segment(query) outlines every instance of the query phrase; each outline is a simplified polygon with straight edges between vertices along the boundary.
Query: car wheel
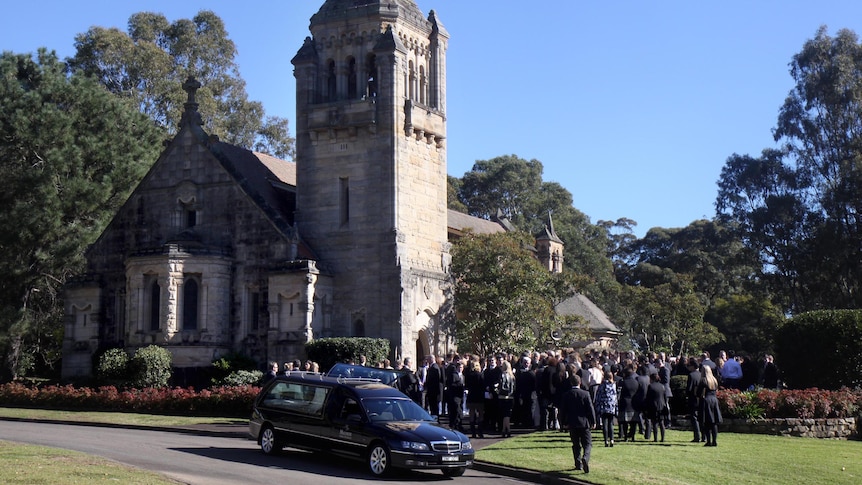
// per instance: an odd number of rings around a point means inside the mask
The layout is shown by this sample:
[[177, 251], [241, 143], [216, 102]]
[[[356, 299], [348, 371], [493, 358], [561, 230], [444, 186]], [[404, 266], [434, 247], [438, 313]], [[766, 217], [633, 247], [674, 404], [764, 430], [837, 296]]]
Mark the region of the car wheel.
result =
[[260, 436], [260, 446], [263, 453], [269, 455], [277, 454], [283, 449], [283, 445], [277, 436], [272, 426], [268, 425], [262, 429]]
[[376, 476], [382, 476], [388, 474], [391, 469], [391, 460], [388, 448], [384, 445], [379, 443], [374, 443], [370, 449], [368, 455], [368, 465], [371, 473]]
[[460, 467], [458, 468], [445, 468], [441, 469], [444, 476], [449, 477], [458, 477], [463, 476], [466, 470], [466, 467]]

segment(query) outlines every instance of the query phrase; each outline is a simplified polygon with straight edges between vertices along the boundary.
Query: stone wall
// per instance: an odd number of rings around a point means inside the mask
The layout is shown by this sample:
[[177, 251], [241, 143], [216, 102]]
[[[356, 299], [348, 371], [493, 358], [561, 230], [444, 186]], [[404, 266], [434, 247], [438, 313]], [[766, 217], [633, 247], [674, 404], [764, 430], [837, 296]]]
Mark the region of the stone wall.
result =
[[[719, 428], [719, 433], [727, 432], [784, 436], [805, 437], [827, 439], [861, 439], [858, 424], [861, 418], [851, 418], [804, 419], [796, 418], [744, 419], [725, 419]], [[689, 428], [688, 419], [676, 418], [673, 423], [678, 428]]]
[[749, 419], [726, 419], [720, 427], [720, 432], [730, 432], [818, 438], [829, 439], [854, 439], [859, 438], [857, 418], [800, 419], [795, 418]]

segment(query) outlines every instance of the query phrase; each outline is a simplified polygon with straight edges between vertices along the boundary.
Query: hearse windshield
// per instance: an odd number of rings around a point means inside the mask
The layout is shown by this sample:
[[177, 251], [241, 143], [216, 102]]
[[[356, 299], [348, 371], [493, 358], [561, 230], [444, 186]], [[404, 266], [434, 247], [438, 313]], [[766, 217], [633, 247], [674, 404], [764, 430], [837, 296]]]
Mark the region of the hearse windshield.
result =
[[423, 409], [410, 399], [386, 398], [367, 398], [362, 400], [364, 406], [367, 412], [369, 419], [373, 422], [402, 421], [434, 421], [434, 419]]

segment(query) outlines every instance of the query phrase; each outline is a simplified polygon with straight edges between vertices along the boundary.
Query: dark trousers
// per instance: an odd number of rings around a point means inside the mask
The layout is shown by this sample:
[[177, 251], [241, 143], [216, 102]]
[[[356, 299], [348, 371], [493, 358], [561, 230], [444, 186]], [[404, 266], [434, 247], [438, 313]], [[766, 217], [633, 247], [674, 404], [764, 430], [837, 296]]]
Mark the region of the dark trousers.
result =
[[690, 403], [689, 410], [689, 418], [693, 431], [693, 442], [699, 442], [705, 440], [705, 436], [702, 436], [701, 431], [699, 416], [699, 406], [696, 400], [692, 403]]
[[448, 410], [449, 422], [449, 427], [454, 430], [463, 431], [462, 416], [462, 407], [463, 399], [458, 396], [453, 396], [450, 401]]
[[583, 428], [573, 427], [569, 429], [569, 433], [572, 444], [573, 455], [576, 468], [580, 468], [584, 462], [589, 462], [592, 445], [592, 436], [590, 428]]

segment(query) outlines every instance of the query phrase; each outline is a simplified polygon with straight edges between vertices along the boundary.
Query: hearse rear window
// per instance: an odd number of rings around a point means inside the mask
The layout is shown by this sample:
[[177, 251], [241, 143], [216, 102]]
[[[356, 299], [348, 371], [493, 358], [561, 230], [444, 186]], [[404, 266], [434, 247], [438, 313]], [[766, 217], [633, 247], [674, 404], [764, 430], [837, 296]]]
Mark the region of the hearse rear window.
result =
[[323, 406], [330, 389], [331, 388], [296, 382], [277, 382], [266, 394], [262, 402], [262, 406], [314, 416], [322, 416]]

